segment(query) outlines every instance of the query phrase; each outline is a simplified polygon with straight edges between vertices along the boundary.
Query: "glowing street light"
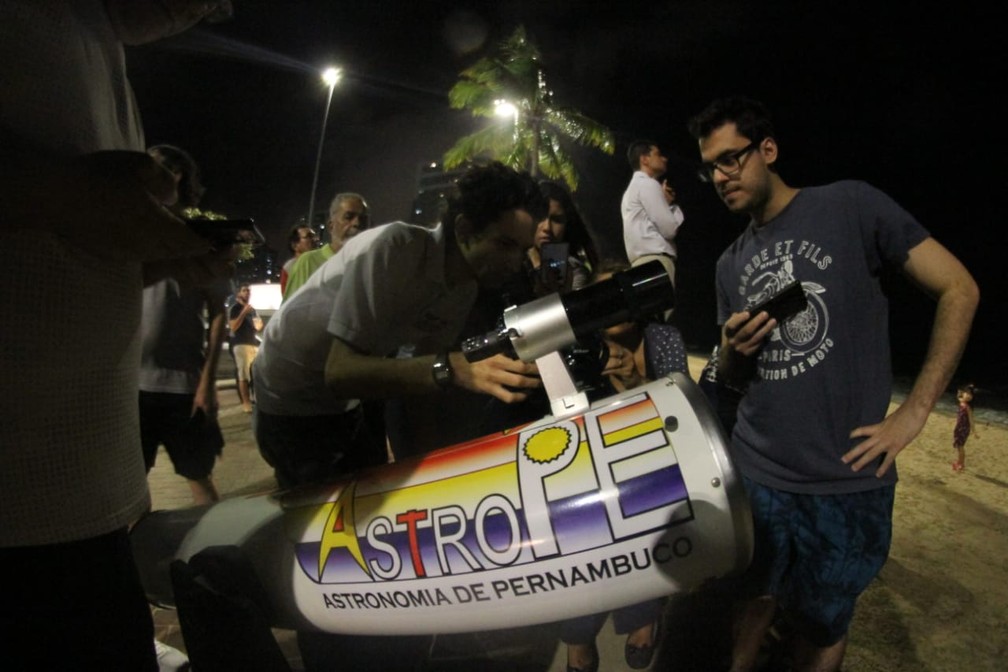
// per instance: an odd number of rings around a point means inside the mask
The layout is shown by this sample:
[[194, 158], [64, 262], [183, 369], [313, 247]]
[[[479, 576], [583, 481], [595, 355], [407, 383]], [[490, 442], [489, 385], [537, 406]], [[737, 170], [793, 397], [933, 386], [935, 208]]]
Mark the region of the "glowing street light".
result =
[[336, 85], [340, 80], [342, 76], [341, 68], [329, 67], [321, 75], [322, 81], [329, 87], [318, 148], [310, 199], [307, 225], [314, 228], [313, 216], [317, 185], [325, 134], [332, 96]]
[[517, 107], [508, 101], [503, 99], [494, 101], [494, 115], [502, 117], [513, 117], [517, 122], [518, 112]]
[[334, 87], [336, 83], [340, 80], [342, 74], [340, 69], [333, 67], [329, 67], [322, 74], [322, 81], [331, 87]]

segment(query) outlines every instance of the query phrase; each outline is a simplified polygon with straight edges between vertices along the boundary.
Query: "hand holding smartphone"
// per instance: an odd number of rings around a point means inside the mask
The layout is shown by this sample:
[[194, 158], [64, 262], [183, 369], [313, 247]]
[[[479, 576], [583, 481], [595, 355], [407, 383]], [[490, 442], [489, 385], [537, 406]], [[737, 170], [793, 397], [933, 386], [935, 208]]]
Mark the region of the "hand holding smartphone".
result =
[[787, 285], [774, 295], [760, 303], [747, 309], [751, 319], [761, 312], [765, 311], [779, 323], [793, 316], [807, 307], [807, 300], [801, 282], [796, 280]]
[[564, 242], [546, 243], [541, 246], [540, 253], [540, 283], [552, 292], [569, 290], [569, 270], [568, 266], [569, 244]]

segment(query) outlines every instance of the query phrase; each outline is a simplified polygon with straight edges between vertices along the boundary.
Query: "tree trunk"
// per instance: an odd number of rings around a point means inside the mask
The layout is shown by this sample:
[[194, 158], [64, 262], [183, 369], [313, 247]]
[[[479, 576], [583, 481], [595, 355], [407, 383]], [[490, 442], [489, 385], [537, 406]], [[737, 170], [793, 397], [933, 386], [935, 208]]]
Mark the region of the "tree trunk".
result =
[[539, 155], [541, 139], [540, 129], [541, 121], [535, 117], [532, 121], [532, 150], [529, 165], [529, 173], [534, 178], [538, 178], [539, 168]]

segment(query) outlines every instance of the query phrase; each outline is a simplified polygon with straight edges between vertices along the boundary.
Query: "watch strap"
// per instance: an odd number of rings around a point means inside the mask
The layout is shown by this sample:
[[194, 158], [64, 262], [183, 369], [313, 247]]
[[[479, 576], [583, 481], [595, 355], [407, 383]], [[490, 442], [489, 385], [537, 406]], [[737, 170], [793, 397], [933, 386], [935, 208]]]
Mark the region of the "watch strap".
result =
[[447, 352], [443, 352], [436, 355], [432, 368], [432, 378], [439, 388], [446, 389], [451, 386], [453, 379], [453, 373]]

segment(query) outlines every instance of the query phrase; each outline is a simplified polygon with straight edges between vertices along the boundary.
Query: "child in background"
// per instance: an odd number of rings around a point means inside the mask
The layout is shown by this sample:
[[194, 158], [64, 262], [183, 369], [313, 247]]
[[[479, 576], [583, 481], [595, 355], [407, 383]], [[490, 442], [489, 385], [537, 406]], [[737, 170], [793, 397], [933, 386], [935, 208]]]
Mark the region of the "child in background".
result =
[[973, 419], [971, 403], [974, 397], [975, 387], [972, 383], [958, 387], [957, 398], [959, 403], [956, 423], [954, 428], [953, 447], [958, 451], [958, 460], [952, 463], [953, 472], [963, 472], [965, 464], [965, 445], [972, 429], [973, 436], [979, 439]]

